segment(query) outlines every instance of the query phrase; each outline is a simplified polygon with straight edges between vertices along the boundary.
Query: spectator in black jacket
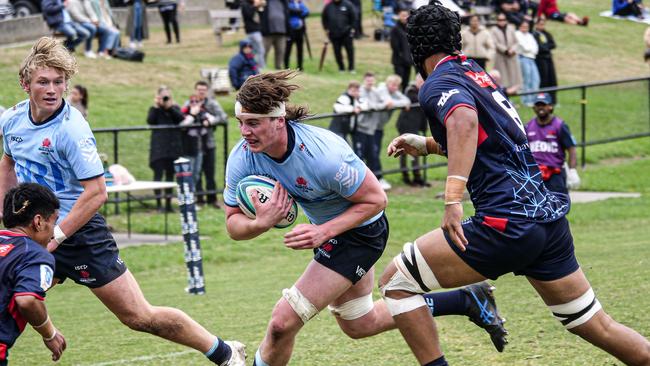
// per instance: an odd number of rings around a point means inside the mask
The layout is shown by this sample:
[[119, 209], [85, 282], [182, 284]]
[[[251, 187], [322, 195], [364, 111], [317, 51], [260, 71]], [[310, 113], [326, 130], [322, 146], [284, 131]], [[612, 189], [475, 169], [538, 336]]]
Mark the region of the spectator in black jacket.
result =
[[392, 56], [391, 61], [393, 65], [395, 74], [399, 75], [402, 79], [401, 90], [405, 90], [409, 82], [411, 71], [412, 62], [409, 45], [406, 36], [406, 25], [409, 14], [409, 9], [403, 8], [398, 12], [399, 21], [391, 30], [390, 37], [390, 41], [392, 52]]
[[[419, 106], [415, 108], [406, 108], [401, 111], [396, 124], [397, 129], [400, 135], [407, 133], [425, 135], [428, 127], [428, 123], [425, 114]], [[411, 157], [411, 163], [413, 179], [411, 179], [408, 169], [407, 158], [407, 153], [400, 155], [400, 169], [402, 169], [402, 180], [407, 185], [424, 187], [429, 185], [423, 178], [421, 174], [419, 157]], [[405, 95], [409, 98], [412, 104], [419, 102], [418, 97], [419, 90], [425, 81], [421, 77], [418, 73], [414, 83], [409, 84], [405, 91]]]
[[367, 106], [359, 100], [360, 94], [360, 83], [356, 81], [350, 81], [345, 92], [339, 96], [333, 106], [334, 112], [338, 114], [342, 114], [351, 113], [355, 115], [338, 115], [333, 117], [329, 126], [329, 130], [340, 136], [350, 145], [354, 134], [356, 116], [363, 110], [367, 110]]
[[323, 8], [322, 17], [322, 24], [332, 44], [337, 64], [340, 72], [344, 72], [345, 68], [341, 51], [341, 47], [345, 47], [348, 60], [348, 69], [351, 73], [355, 73], [354, 62], [354, 49], [353, 40], [355, 33], [355, 24], [357, 17], [354, 5], [349, 0], [334, 0]]
[[284, 62], [284, 56], [286, 47], [287, 37], [289, 30], [289, 16], [287, 0], [266, 0], [266, 5], [260, 15], [261, 32], [263, 37], [263, 41], [265, 50], [264, 59], [266, 60], [272, 46], [274, 49], [274, 65], [275, 69], [282, 69]]
[[259, 70], [266, 68], [265, 59], [265, 49], [262, 36], [260, 22], [260, 13], [266, 5], [266, 0], [244, 0], [241, 4], [241, 9], [244, 26], [247, 37], [251, 42]]
[[[553, 36], [545, 30], [545, 19], [539, 18], [535, 26], [534, 37], [538, 44], [538, 48], [539, 50], [535, 60], [540, 76], [540, 88], [551, 87], [557, 86], [557, 81], [555, 69], [551, 51], [556, 48]], [[549, 93], [551, 96], [552, 104], [557, 104], [556, 92], [554, 91]]]
[[57, 32], [64, 34], [66, 38], [64, 45], [69, 51], [74, 52], [75, 47], [90, 37], [90, 32], [80, 24], [73, 21], [65, 8], [64, 2], [60, 0], [43, 0], [41, 4], [43, 13], [43, 17], [49, 28]]
[[[164, 175], [165, 181], [174, 181], [174, 161], [182, 155], [182, 137], [180, 129], [153, 129], [151, 135], [150, 144], [149, 165], [154, 173], [153, 181], [162, 181]], [[178, 125], [185, 120], [185, 116], [181, 112], [180, 107], [173, 101], [170, 89], [165, 86], [161, 86], [158, 90], [154, 99], [154, 104], [149, 110], [147, 119], [147, 123], [152, 126], [173, 125]], [[171, 211], [171, 198], [172, 190], [169, 189], [165, 191], [165, 210]], [[159, 211], [164, 210], [161, 201], [161, 190], [155, 190], [157, 201], [157, 207]]]

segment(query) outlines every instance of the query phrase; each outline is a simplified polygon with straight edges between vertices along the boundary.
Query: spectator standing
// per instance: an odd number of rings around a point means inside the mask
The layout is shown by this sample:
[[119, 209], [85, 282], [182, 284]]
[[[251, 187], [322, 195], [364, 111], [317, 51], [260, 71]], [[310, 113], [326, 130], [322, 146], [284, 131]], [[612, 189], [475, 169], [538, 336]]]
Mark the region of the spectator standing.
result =
[[289, 29], [289, 17], [287, 0], [267, 0], [267, 3], [260, 15], [261, 32], [263, 37], [263, 42], [265, 51], [264, 58], [267, 65], [267, 56], [272, 46], [274, 50], [274, 68], [281, 69], [284, 64], [284, 57], [287, 40], [287, 36]]
[[345, 92], [339, 96], [333, 106], [334, 112], [338, 114], [351, 113], [355, 115], [338, 115], [333, 117], [329, 126], [329, 130], [341, 137], [349, 144], [351, 143], [355, 128], [355, 122], [360, 112], [367, 109], [367, 106], [361, 103], [359, 99], [361, 86], [359, 82], [355, 81], [350, 81]]
[[[368, 108], [371, 112], [360, 114], [357, 118], [357, 122], [353, 134], [353, 149], [355, 153], [361, 160], [365, 161], [369, 169], [376, 175], [382, 169], [378, 160], [379, 156], [375, 150], [374, 140], [375, 132], [380, 122], [381, 114], [376, 110], [385, 109], [385, 103], [382, 99], [381, 95], [375, 86], [376, 81], [374, 73], [370, 72], [364, 73], [363, 83], [359, 97], [360, 102]], [[382, 189], [387, 190], [391, 188], [390, 184], [384, 180], [382, 184]]]
[[[202, 155], [201, 138], [201, 127], [197, 126], [193, 126], [182, 130], [182, 156], [190, 160], [190, 164], [193, 177], [195, 181], [199, 179], [201, 172], [203, 153]], [[205, 117], [198, 96], [194, 95], [190, 96], [188, 105], [182, 107], [181, 111], [185, 117], [192, 117], [187, 121], [191, 121], [192, 124], [200, 124]]]
[[353, 38], [355, 34], [355, 24], [357, 17], [354, 6], [349, 0], [334, 0], [326, 5], [322, 13], [322, 23], [324, 28], [333, 47], [337, 64], [340, 72], [345, 72], [345, 67], [341, 50], [341, 47], [345, 47], [348, 61], [348, 69], [351, 73], [355, 73], [354, 60], [354, 51]]
[[[522, 22], [515, 34], [517, 41], [517, 52], [519, 56], [519, 61], [523, 78], [523, 92], [528, 92], [540, 89], [539, 88], [540, 82], [540, 76], [535, 61], [538, 51], [538, 46], [537, 42], [532, 34], [529, 30], [530, 26], [528, 22]], [[535, 96], [531, 94], [527, 95], [523, 95], [522, 98], [523, 103], [527, 106], [532, 108]]]
[[362, 37], [367, 36], [363, 33], [362, 22], [362, 16], [363, 14], [362, 9], [362, 5], [363, 1], [361, 0], [350, 0], [350, 1], [354, 7], [354, 8], [356, 15], [354, 29], [355, 29], [355, 33], [354, 38], [359, 39], [364, 38]]
[[639, 18], [643, 19], [643, 12], [644, 8], [642, 4], [642, 0], [612, 0], [612, 14], [620, 16], [626, 16], [633, 15]]
[[[377, 155], [376, 159], [378, 163], [378, 171], [382, 171], [380, 156], [384, 150], [383, 143], [384, 129], [390, 120], [395, 108], [408, 108], [410, 105], [410, 99], [401, 92], [401, 85], [402, 81], [400, 76], [396, 75], [389, 75], [386, 79], [385, 83], [380, 84], [377, 90], [383, 104], [379, 112], [379, 122], [375, 131], [373, 140], [374, 148], [373, 150]], [[390, 189], [391, 185], [384, 179], [382, 174], [377, 174], [380, 184], [386, 190]]]
[[248, 39], [240, 41], [240, 51], [229, 60], [229, 75], [231, 83], [234, 89], [238, 90], [246, 80], [250, 76], [259, 74], [259, 68], [257, 64], [253, 50], [253, 43]]
[[391, 62], [392, 62], [395, 74], [399, 75], [402, 79], [401, 90], [404, 90], [409, 83], [412, 65], [412, 62], [410, 50], [406, 36], [406, 26], [409, 14], [409, 10], [403, 7], [398, 14], [399, 21], [397, 23], [391, 30], [390, 35], [390, 41], [392, 53]]
[[[154, 174], [153, 181], [161, 181], [163, 180], [171, 182], [175, 180], [174, 161], [182, 155], [183, 150], [181, 130], [177, 129], [155, 129], [151, 131], [149, 165]], [[148, 125], [155, 126], [178, 125], [183, 123], [188, 124], [193, 123], [193, 117], [186, 118], [181, 111], [179, 106], [173, 101], [171, 90], [165, 86], [161, 86], [158, 90], [154, 99], [154, 103], [149, 110], [147, 120]], [[171, 199], [172, 190], [168, 188], [165, 192], [165, 206], [162, 207], [161, 190], [154, 190], [157, 198], [157, 208], [160, 212], [164, 210], [172, 212]]]
[[493, 80], [495, 84], [498, 91], [500, 91], [509, 101], [509, 97], [516, 94], [519, 88], [519, 85], [515, 85], [508, 88], [503, 87], [501, 83], [501, 75], [500, 71], [496, 69], [492, 69], [489, 73], [490, 76]]
[[306, 30], [305, 18], [309, 15], [309, 10], [302, 0], [288, 0], [289, 20], [289, 34], [287, 41], [284, 64], [286, 69], [289, 69], [291, 51], [293, 43], [296, 45], [297, 59], [297, 69], [301, 71], [303, 70], [303, 47]]
[[[581, 183], [576, 169], [577, 163], [576, 143], [567, 124], [561, 119], [553, 114], [553, 106], [550, 95], [546, 93], [541, 93], [536, 96], [533, 109], [537, 116], [526, 124], [526, 131], [531, 151], [540, 169], [545, 186], [549, 191], [568, 194], [568, 189], [577, 189]], [[568, 162], [568, 171], [564, 172], [563, 165]], [[565, 151], [568, 152], [569, 157], [567, 162]]]
[[106, 38], [102, 40], [100, 36], [100, 43], [98, 51], [99, 56], [110, 60], [112, 51], [120, 46], [120, 32], [115, 21], [114, 20], [111, 8], [108, 0], [91, 0], [92, 7], [99, 21], [99, 24], [97, 24], [98, 32], [106, 32]]
[[180, 43], [180, 34], [178, 22], [177, 17], [177, 10], [183, 11], [185, 5], [183, 0], [181, 0], [178, 4], [177, 0], [160, 0], [157, 5], [164, 27], [167, 41], [167, 45], [172, 43], [171, 32], [171, 28], [173, 28], [176, 43]]
[[644, 40], [646, 51], [645, 49], [644, 55], [644, 61], [650, 65], [650, 27], [648, 27], [644, 33]]
[[[218, 102], [209, 96], [209, 84], [202, 80], [195, 82], [194, 91], [194, 96], [197, 102], [200, 106], [200, 118], [196, 119], [196, 123], [201, 123], [202, 126], [199, 131], [200, 135], [200, 144], [201, 164], [200, 172], [195, 175], [196, 188], [196, 192], [204, 192], [203, 187], [203, 181], [205, 181], [205, 191], [212, 193], [197, 196], [197, 203], [202, 204], [206, 203], [214, 207], [219, 208], [216, 196], [216, 183], [215, 178], [216, 156], [216, 142], [214, 138], [214, 132], [217, 124], [223, 124], [227, 123], [227, 116], [223, 109]], [[191, 100], [184, 105], [188, 108], [191, 108]]]
[[587, 26], [589, 22], [589, 17], [585, 16], [582, 18], [575, 14], [570, 12], [566, 13], [561, 13], [557, 5], [557, 0], [540, 0], [538, 11], [539, 16], [544, 16], [546, 19], [563, 22], [569, 24]]
[[260, 22], [260, 14], [266, 5], [266, 0], [244, 0], [241, 5], [242, 17], [247, 38], [251, 41], [253, 49], [259, 70], [266, 68], [265, 59], [265, 49], [262, 36]]
[[492, 36], [495, 43], [496, 51], [494, 61], [494, 68], [498, 69], [501, 73], [502, 79], [502, 85], [507, 88], [522, 84], [522, 77], [516, 50], [517, 48], [517, 40], [515, 34], [514, 26], [508, 24], [505, 14], [498, 14], [497, 19], [497, 26], [491, 29]]
[[129, 46], [132, 48], [142, 48], [142, 41], [149, 38], [148, 31], [148, 24], [147, 19], [146, 4], [145, 0], [126, 0], [127, 3], [130, 3], [127, 21], [127, 27], [126, 32], [129, 36], [130, 41]]
[[[422, 135], [426, 135], [426, 131], [429, 126], [423, 111], [419, 106], [415, 108], [408, 108], [402, 109], [396, 123], [397, 130], [400, 135], [407, 133]], [[411, 156], [411, 172], [414, 178], [411, 179], [408, 168], [408, 159], [407, 154], [402, 154], [399, 161], [402, 172], [402, 181], [407, 185], [424, 187], [429, 185], [422, 177], [420, 169], [420, 158], [416, 156]], [[417, 74], [414, 82], [409, 84], [405, 91], [405, 95], [409, 98], [411, 104], [419, 103], [418, 94], [420, 89], [424, 82], [420, 74]]]
[[74, 52], [77, 45], [81, 44], [85, 40], [91, 36], [88, 31], [78, 23], [74, 22], [66, 8], [63, 1], [59, 0], [43, 0], [42, 5], [43, 17], [49, 28], [57, 32], [64, 34], [66, 38], [64, 45], [69, 51]]
[[[538, 45], [539, 50], [535, 60], [540, 76], [540, 88], [553, 87], [557, 86], [557, 78], [552, 55], [552, 51], [556, 46], [553, 36], [545, 30], [545, 19], [539, 18], [535, 25], [535, 31], [533, 34]], [[557, 104], [557, 100], [556, 91], [550, 92], [553, 105]]]
[[85, 118], [87, 117], [88, 105], [88, 93], [87, 88], [81, 85], [77, 84], [70, 90], [67, 102], [81, 112], [82, 116]]
[[467, 57], [473, 59], [481, 68], [486, 69], [486, 65], [488, 60], [492, 59], [495, 51], [495, 46], [491, 34], [481, 23], [479, 16], [475, 15], [471, 15], [469, 22], [469, 27], [465, 28], [461, 33], [462, 38], [463, 52]]

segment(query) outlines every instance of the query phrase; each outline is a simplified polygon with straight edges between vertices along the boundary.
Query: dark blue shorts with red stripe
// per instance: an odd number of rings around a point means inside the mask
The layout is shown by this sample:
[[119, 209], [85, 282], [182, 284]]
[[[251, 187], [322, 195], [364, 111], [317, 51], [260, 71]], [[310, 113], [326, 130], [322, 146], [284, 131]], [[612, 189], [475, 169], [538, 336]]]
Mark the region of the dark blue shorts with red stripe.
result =
[[472, 268], [485, 277], [493, 280], [504, 274], [512, 272], [516, 275], [525, 275], [537, 280], [548, 281], [562, 278], [574, 272], [579, 268], [574, 251], [573, 240], [567, 219], [564, 217], [552, 222], [541, 223], [509, 218], [500, 218], [485, 216], [474, 216], [469, 218], [462, 223], [464, 234], [468, 241], [465, 252], [461, 251], [451, 240], [445, 231], [445, 237], [448, 243], [458, 256]]

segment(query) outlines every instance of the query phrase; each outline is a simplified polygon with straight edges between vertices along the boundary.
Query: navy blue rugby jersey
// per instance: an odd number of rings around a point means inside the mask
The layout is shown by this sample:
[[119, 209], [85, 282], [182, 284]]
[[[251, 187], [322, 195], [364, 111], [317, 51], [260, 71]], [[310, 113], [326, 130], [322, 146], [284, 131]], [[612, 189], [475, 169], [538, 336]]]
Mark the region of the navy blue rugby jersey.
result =
[[478, 116], [478, 133], [477, 152], [467, 185], [477, 216], [490, 216], [519, 219], [538, 222], [549, 222], [562, 218], [569, 210], [568, 196], [548, 192], [543, 184], [540, 171], [530, 150], [522, 121], [514, 107], [499, 90], [489, 75], [472, 60], [467, 60], [464, 55], [446, 57], [440, 61], [419, 92], [419, 100], [428, 119], [432, 135], [446, 153], [447, 149], [446, 120], [456, 108], [465, 107], [475, 110]]
[[8, 231], [0, 230], [0, 353], [11, 347], [24, 329], [27, 323], [18, 310], [15, 300], [15, 296], [32, 296], [44, 301], [46, 291], [52, 284], [55, 262], [54, 257], [44, 248], [26, 236]]

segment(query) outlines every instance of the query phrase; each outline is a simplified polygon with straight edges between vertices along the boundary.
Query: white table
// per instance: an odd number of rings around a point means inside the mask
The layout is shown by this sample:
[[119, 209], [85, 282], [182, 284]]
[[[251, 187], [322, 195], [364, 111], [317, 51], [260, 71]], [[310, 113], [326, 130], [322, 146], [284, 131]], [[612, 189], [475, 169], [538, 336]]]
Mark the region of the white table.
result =
[[[135, 182], [123, 185], [115, 185], [107, 186], [107, 193], [126, 193], [127, 197], [127, 225], [128, 237], [131, 238], [131, 208], [130, 204], [132, 193], [140, 191], [146, 191], [159, 190], [174, 188], [178, 186], [176, 182], [143, 181], [135, 181]], [[167, 238], [168, 232], [168, 213], [165, 209], [165, 239]]]

